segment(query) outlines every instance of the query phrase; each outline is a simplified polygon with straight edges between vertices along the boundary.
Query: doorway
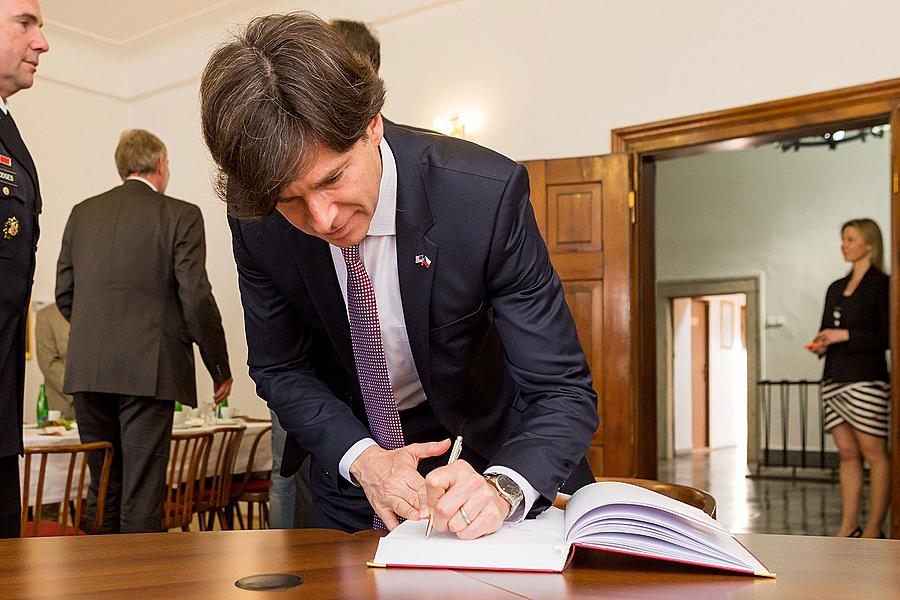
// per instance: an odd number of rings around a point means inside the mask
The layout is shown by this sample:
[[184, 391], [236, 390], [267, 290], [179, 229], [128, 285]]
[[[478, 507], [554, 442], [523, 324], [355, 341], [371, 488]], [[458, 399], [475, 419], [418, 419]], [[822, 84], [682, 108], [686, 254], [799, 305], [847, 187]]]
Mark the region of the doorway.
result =
[[741, 462], [752, 468], [759, 456], [750, 440], [758, 440], [756, 396], [760, 349], [759, 322], [759, 279], [748, 277], [739, 279], [661, 282], [658, 287], [657, 305], [661, 308], [657, 321], [659, 345], [657, 366], [659, 431], [659, 458], [663, 460], [705, 449], [735, 447], [736, 456], [743, 457]]
[[[658, 422], [669, 417], [656, 411], [661, 384], [658, 376], [660, 352], [666, 346], [655, 342], [666, 331], [653, 326], [658, 296], [654, 258], [655, 186], [656, 161], [660, 159], [691, 156], [727, 149], [740, 149], [789, 138], [890, 123], [891, 157], [890, 162], [891, 230], [897, 230], [900, 225], [900, 78], [859, 86], [710, 113], [617, 129], [612, 132], [612, 151], [632, 156], [633, 211], [632, 216], [632, 242], [628, 260], [634, 266], [629, 296], [632, 302], [635, 361], [630, 383], [634, 396], [635, 414], [655, 415], [641, 418], [635, 425], [635, 432], [645, 432], [651, 417], [656, 423], [658, 431], [668, 431]], [[900, 295], [900, 277], [891, 278], [891, 295], [895, 300], [891, 306], [891, 348], [900, 347], [900, 304], [896, 300]], [[890, 249], [892, 273], [897, 271], [896, 257], [900, 254], [899, 236], [893, 236]], [[900, 461], [894, 461], [893, 498], [900, 499]], [[900, 353], [892, 352], [892, 372], [900, 372]], [[900, 537], [900, 519], [893, 519], [891, 537]], [[893, 411], [892, 430], [900, 430], [900, 411]], [[748, 438], [753, 437], [754, 416], [749, 415]], [[747, 330], [748, 348], [755, 328], [751, 325]], [[748, 384], [754, 367], [752, 358], [748, 363]], [[748, 296], [747, 319], [751, 324], [751, 301]], [[896, 385], [892, 391], [895, 405], [900, 394]], [[660, 446], [672, 444], [670, 440], [659, 440]], [[752, 460], [753, 447], [749, 447], [748, 460]]]

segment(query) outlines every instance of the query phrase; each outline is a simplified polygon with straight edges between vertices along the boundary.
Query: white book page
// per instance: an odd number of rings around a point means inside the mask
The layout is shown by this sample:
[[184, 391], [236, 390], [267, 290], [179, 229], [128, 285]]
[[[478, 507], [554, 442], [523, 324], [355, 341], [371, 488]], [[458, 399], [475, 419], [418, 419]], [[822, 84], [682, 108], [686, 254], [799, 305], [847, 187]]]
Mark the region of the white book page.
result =
[[528, 520], [521, 523], [506, 523], [496, 533], [473, 540], [459, 540], [454, 533], [446, 533], [433, 530], [429, 538], [425, 539], [426, 521], [406, 521], [380, 540], [373, 562], [391, 566], [432, 566], [456, 568], [563, 571], [568, 555], [568, 547], [565, 543], [564, 528], [565, 514], [561, 511], [552, 507], [533, 520]]
[[580, 543], [596, 547], [704, 564], [743, 569], [757, 573], [768, 573], [767, 569], [715, 520], [699, 509], [644, 488], [619, 482], [599, 482], [580, 489], [569, 500], [566, 512], [567, 543]]

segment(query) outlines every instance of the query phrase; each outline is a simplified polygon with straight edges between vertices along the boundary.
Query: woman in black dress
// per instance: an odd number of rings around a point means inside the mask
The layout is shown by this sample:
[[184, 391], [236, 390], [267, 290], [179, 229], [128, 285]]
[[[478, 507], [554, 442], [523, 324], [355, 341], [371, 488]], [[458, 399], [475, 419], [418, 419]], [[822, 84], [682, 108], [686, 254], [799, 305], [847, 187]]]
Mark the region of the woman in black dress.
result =
[[[885, 352], [888, 348], [889, 322], [889, 277], [884, 273], [882, 236], [878, 225], [870, 219], [856, 219], [844, 224], [841, 230], [843, 259], [852, 264], [852, 270], [847, 276], [832, 283], [827, 291], [821, 329], [809, 347], [812, 352], [825, 358], [823, 389], [825, 429], [831, 433], [840, 455], [840, 481], [842, 500], [842, 523], [835, 535], [857, 537], [880, 537], [882, 524], [889, 505], [890, 489], [890, 461], [887, 448], [890, 388]], [[864, 529], [858, 525], [860, 499], [863, 485], [862, 457], [870, 466], [871, 509]]]

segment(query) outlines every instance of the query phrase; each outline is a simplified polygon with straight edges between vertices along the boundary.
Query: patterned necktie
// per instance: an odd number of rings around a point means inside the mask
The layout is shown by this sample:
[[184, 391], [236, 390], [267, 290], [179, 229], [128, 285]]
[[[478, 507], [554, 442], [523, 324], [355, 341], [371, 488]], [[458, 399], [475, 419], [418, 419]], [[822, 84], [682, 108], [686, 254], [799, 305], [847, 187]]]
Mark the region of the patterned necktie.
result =
[[[387, 451], [405, 446], [399, 415], [391, 386], [380, 329], [373, 285], [360, 259], [359, 246], [355, 245], [341, 250], [347, 267], [347, 301], [353, 354], [370, 429], [379, 445]], [[376, 514], [373, 527], [381, 529], [386, 527]]]

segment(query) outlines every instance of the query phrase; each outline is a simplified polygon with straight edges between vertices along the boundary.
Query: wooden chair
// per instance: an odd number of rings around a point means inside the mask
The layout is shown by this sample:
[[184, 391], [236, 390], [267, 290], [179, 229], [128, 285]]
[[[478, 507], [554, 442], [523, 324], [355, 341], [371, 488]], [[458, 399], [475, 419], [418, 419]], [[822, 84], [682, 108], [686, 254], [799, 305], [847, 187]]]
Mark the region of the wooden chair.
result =
[[[102, 527], [104, 508], [113, 455], [113, 448], [110, 442], [103, 441], [84, 444], [37, 447], [26, 447], [24, 451], [24, 479], [22, 489], [21, 537], [37, 537], [67, 535], [83, 535], [87, 533], [98, 533]], [[68, 468], [63, 501], [60, 504], [58, 520], [53, 521], [41, 520], [42, 513], [46, 471], [48, 458], [53, 455], [68, 455]], [[97, 493], [97, 505], [93, 521], [87, 531], [82, 530], [83, 500], [86, 496], [88, 476], [88, 456], [93, 452], [103, 452], [103, 458], [101, 475]], [[35, 499], [33, 505], [33, 520], [28, 519], [28, 510], [31, 505], [30, 496], [32, 457], [40, 456], [39, 472], [35, 489]], [[77, 486], [72, 490], [77, 465]], [[67, 523], [70, 514], [72, 518], [72, 526]]]
[[212, 530], [216, 516], [222, 530], [231, 529], [225, 518], [225, 508], [229, 505], [231, 498], [231, 484], [236, 458], [241, 445], [246, 426], [240, 425], [218, 427], [211, 430], [212, 442], [207, 448], [201, 461], [199, 483], [194, 495], [193, 510], [197, 514], [201, 530]]
[[[610, 481], [627, 483], [648, 489], [698, 508], [715, 519], [716, 513], [716, 499], [707, 492], [693, 487], [684, 485], [643, 479], [607, 477], [596, 477], [596, 482], [606, 482]], [[565, 508], [569, 495], [559, 493], [553, 504], [559, 508]]]
[[178, 432], [172, 434], [164, 504], [164, 529], [180, 527], [184, 531], [190, 531], [190, 525], [193, 515], [193, 497], [200, 473], [200, 467], [203, 456], [207, 453], [212, 440], [212, 432]]
[[[268, 511], [269, 491], [271, 487], [271, 471], [257, 470], [254, 465], [258, 447], [265, 438], [271, 443], [271, 425], [263, 429], [255, 436], [249, 453], [247, 466], [243, 476], [231, 484], [231, 497], [228, 510], [229, 518], [233, 525], [233, 515], [236, 511], [240, 528], [245, 529], [243, 518], [240, 511], [239, 502], [246, 502], [248, 506], [248, 517], [247, 528], [253, 529], [253, 521], [254, 503], [259, 506], [259, 529], [268, 528]], [[259, 475], [264, 472], [264, 476]]]

